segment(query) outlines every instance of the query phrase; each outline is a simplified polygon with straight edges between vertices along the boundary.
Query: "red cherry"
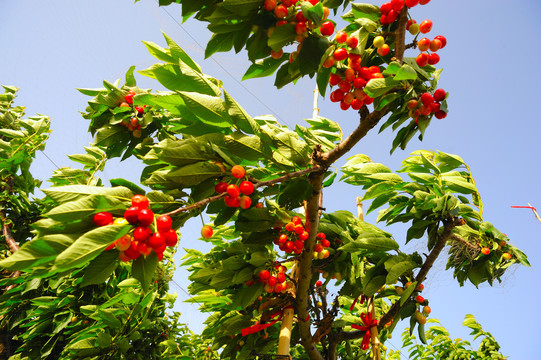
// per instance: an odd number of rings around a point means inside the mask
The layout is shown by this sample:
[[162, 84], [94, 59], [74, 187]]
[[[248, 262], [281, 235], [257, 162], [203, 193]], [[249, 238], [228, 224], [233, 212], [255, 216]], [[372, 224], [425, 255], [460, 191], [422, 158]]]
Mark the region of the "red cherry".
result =
[[287, 241], [284, 247], [285, 247], [285, 252], [287, 253], [291, 253], [293, 251], [294, 247], [294, 243], [291, 241]]
[[151, 236], [152, 232], [149, 227], [145, 226], [139, 226], [134, 229], [133, 233], [133, 237], [136, 242], [144, 242], [148, 240]]
[[132, 206], [125, 211], [124, 216], [124, 217], [129, 223], [133, 225], [137, 224], [138, 220], [138, 217], [140, 210], [138, 207]]
[[295, 227], [295, 224], [292, 222], [290, 222], [286, 224], [284, 228], [285, 228], [286, 231], [293, 232]]
[[250, 197], [246, 196], [241, 196], [239, 200], [239, 206], [243, 209], [248, 209], [251, 205], [252, 201]]
[[129, 248], [128, 249], [124, 251], [124, 255], [133, 260], [134, 260], [140, 257], [141, 255], [141, 254], [137, 249], [137, 242], [133, 241], [132, 241]]
[[433, 113], [435, 113], [441, 110], [441, 104], [439, 102], [435, 102], [431, 104], [430, 105], [430, 111]]
[[331, 247], [330, 246], [330, 241], [326, 239], [323, 239], [321, 242], [322, 246], [325, 248]]
[[362, 89], [366, 85], [366, 81], [361, 77], [358, 77], [353, 80], [353, 87], [358, 89]]
[[372, 74], [379, 73], [381, 73], [381, 69], [377, 66], [370, 66], [369, 69]]
[[139, 212], [138, 217], [138, 221], [139, 225], [144, 227], [149, 225], [153, 223], [154, 219], [154, 213], [149, 209], [141, 209]]
[[287, 242], [288, 238], [289, 237], [285, 234], [281, 234], [278, 239], [278, 243], [281, 244], [285, 244]]
[[107, 212], [99, 212], [94, 215], [93, 220], [94, 224], [99, 227], [107, 225], [113, 221], [113, 217], [111, 213]]
[[137, 251], [139, 251], [142, 255], [147, 256], [152, 252], [152, 248], [147, 245], [147, 244], [143, 242], [139, 242], [137, 245]]
[[332, 86], [337, 86], [341, 79], [341, 76], [337, 74], [331, 74], [329, 77], [329, 84]]
[[240, 192], [245, 195], [250, 195], [252, 194], [254, 190], [254, 186], [252, 182], [248, 181], [244, 181], [240, 183], [239, 188]]
[[213, 230], [211, 226], [207, 225], [206, 225], [202, 227], [201, 231], [201, 235], [204, 239], [208, 239], [212, 237], [213, 233]]
[[238, 186], [234, 184], [230, 184], [227, 188], [227, 193], [230, 197], [235, 198], [239, 197], [240, 193], [240, 190]]
[[259, 274], [259, 278], [264, 281], [265, 280], [269, 279], [270, 275], [269, 271], [267, 270], [261, 270]]
[[431, 31], [433, 25], [432, 21], [427, 19], [420, 23], [419, 27], [419, 31], [424, 34], [425, 34]]
[[172, 229], [169, 229], [169, 230], [161, 234], [165, 237], [165, 242], [167, 246], [171, 247], [176, 245], [178, 241], [178, 235], [176, 231]]
[[215, 191], [218, 193], [222, 193], [226, 192], [228, 184], [225, 182], [219, 182], [215, 187]]
[[144, 209], [149, 207], [149, 201], [147, 197], [146, 196], [137, 194], [138, 195], [134, 195], [131, 200], [132, 206], [138, 207], [140, 209]]
[[323, 250], [323, 245], [319, 243], [315, 245], [314, 250], [314, 251], [319, 253], [320, 252]]
[[421, 38], [417, 43], [418, 49], [421, 51], [427, 51], [430, 47], [431, 42], [430, 41], [428, 38]]
[[425, 5], [429, 3], [431, 1], [429, 0], [421, 0], [419, 1], [420, 5]]
[[427, 56], [429, 56], [428, 60], [428, 64], [432, 65], [436, 65], [440, 60], [440, 56], [438, 54], [434, 53], [431, 53]]
[[284, 5], [280, 4], [275, 7], [274, 12], [275, 16], [279, 19], [283, 19], [287, 17], [288, 13], [288, 10]]
[[327, 21], [323, 22], [320, 28], [321, 35], [325, 36], [329, 36], [333, 34], [334, 32], [334, 24], [330, 21]]
[[304, 15], [301, 10], [300, 12], [298, 12], [295, 16], [295, 21], [300, 22], [306, 22], [308, 20]]
[[419, 0], [405, 0], [405, 5], [409, 8], [411, 8], [419, 4]]
[[351, 83], [345, 79], [339, 82], [338, 87], [343, 93], [346, 93], [350, 91], [351, 87]]
[[421, 304], [424, 303], [425, 299], [420, 295], [417, 295], [415, 299], [417, 303]]
[[131, 105], [132, 103], [133, 105], [133, 100], [134, 94], [127, 94], [125, 97], [125, 102]]
[[305, 231], [303, 226], [302, 224], [299, 224], [295, 225], [294, 231], [297, 235], [301, 234]]
[[362, 100], [357, 99], [353, 99], [351, 103], [351, 108], [354, 110], [359, 110], [363, 105], [364, 104]]
[[347, 38], [347, 33], [343, 31], [339, 31], [335, 36], [334, 40], [338, 43], [342, 43], [346, 42]]
[[347, 38], [346, 43], [350, 48], [355, 48], [357, 47], [359, 42], [357, 37], [353, 36], [351, 36]]
[[160, 215], [156, 220], [156, 226], [158, 231], [161, 232], [166, 232], [170, 230], [172, 226], [172, 219], [167, 215]]
[[421, 102], [426, 106], [430, 106], [434, 101], [434, 100], [433, 96], [429, 93], [423, 93], [420, 98]]
[[239, 165], [234, 165], [231, 170], [232, 176], [238, 179], [242, 178], [244, 177], [246, 172], [245, 171], [244, 167], [243, 167]]
[[429, 55], [425, 53], [420, 53], [416, 58], [416, 62], [419, 67], [424, 67], [428, 64], [429, 60]]
[[240, 199], [237, 195], [237, 197], [226, 196], [224, 199], [225, 205], [229, 207], [235, 207], [235, 208], [240, 206]]
[[296, 24], [295, 30], [298, 35], [300, 35], [304, 34], [307, 30], [307, 26], [305, 22], [301, 21]]
[[389, 1], [389, 3], [385, 3], [381, 5], [380, 10], [381, 11], [383, 15], [387, 15], [392, 9], [392, 5]]
[[323, 284], [321, 280], [317, 280], [315, 284], [317, 288], [318, 287], [321, 287]]
[[435, 52], [442, 48], [442, 44], [441, 40], [437, 39], [433, 39], [430, 43], [430, 51]]
[[309, 235], [309, 233], [305, 231], [304, 231], [298, 236], [299, 240], [304, 241], [308, 239]]
[[270, 11], [274, 10], [277, 4], [277, 1], [275, 0], [265, 0], [264, 4], [264, 8], [268, 11]]
[[441, 35], [439, 35], [434, 38], [436, 41], [436, 39], [441, 41], [441, 49], [442, 49], [446, 46], [447, 42], [447, 41], [445, 37]]
[[277, 281], [276, 277], [272, 275], [271, 277], [270, 275], [267, 281], [267, 283], [271, 286], [275, 286], [277, 282]]
[[447, 113], [445, 111], [441, 110], [437, 112], [436, 112], [434, 116], [438, 119], [444, 119], [447, 115]]
[[136, 106], [135, 109], [137, 113], [137, 114], [139, 117], [143, 115], [144, 111], [144, 108], [139, 106]]
[[127, 102], [123, 102], [118, 106], [123, 107], [130, 107], [130, 106]]
[[344, 48], [339, 48], [334, 51], [333, 55], [336, 61], [341, 61], [346, 59], [348, 55], [348, 51]]
[[383, 56], [387, 56], [390, 50], [390, 49], [388, 44], [384, 44], [384, 45], [377, 49], [377, 51], [378, 55]]
[[442, 101], [446, 98], [446, 94], [445, 90], [444, 90], [440, 88], [435, 91], [433, 96], [435, 101]]
[[359, 75], [366, 81], [370, 80], [371, 78], [372, 73], [368, 67], [362, 67], [359, 72]]
[[338, 102], [342, 101], [345, 95], [344, 92], [339, 89], [337, 89], [330, 94], [330, 100], [333, 102]]
[[277, 283], [284, 283], [286, 278], [285, 273], [279, 272], [276, 276]]
[[402, 9], [404, 5], [404, 0], [391, 0], [391, 5], [394, 11], [400, 12]]
[[398, 12], [393, 9], [393, 10], [390, 11], [388, 15], [387, 13], [387, 20], [389, 24], [394, 22], [398, 18], [399, 12]]
[[369, 105], [373, 103], [374, 101], [374, 99], [367, 95], [366, 96], [364, 100], [364, 104]]

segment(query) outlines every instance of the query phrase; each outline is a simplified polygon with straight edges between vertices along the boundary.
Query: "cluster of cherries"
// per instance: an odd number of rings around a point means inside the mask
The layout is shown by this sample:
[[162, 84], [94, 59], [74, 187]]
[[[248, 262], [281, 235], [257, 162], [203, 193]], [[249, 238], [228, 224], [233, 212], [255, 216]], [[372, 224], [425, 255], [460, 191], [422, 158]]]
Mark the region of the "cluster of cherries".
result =
[[[285, 291], [290, 285], [286, 282], [287, 278], [286, 275], [287, 271], [287, 267], [280, 265], [275, 265], [273, 274], [271, 271], [265, 269], [260, 271], [257, 281], [264, 284], [264, 290], [268, 293], [279, 293]], [[248, 280], [246, 283], [247, 286], [251, 286], [254, 282], [254, 280]]]
[[278, 246], [280, 250], [284, 251], [284, 252], [289, 254], [293, 253], [298, 254], [302, 253], [304, 246], [304, 241], [308, 239], [309, 235], [302, 223], [302, 221], [299, 216], [294, 216], [284, 227], [285, 231], [282, 231], [278, 237], [274, 240], [274, 244]]
[[435, 90], [433, 95], [427, 92], [422, 94], [418, 100], [414, 99], [409, 100], [407, 104], [408, 109], [410, 109], [410, 116], [415, 119], [416, 125], [418, 122], [418, 117], [422, 115], [423, 116], [428, 116], [432, 113], [438, 119], [442, 119], [446, 117], [447, 113], [441, 109], [441, 101], [445, 100], [447, 93], [442, 88]]
[[[428, 305], [428, 300], [419, 294], [424, 288], [424, 284], [418, 284], [416, 288], [414, 293], [416, 302], [419, 306], [423, 306], [422, 310], [416, 310], [414, 315], [418, 323], [425, 324], [427, 321], [426, 317], [431, 313], [431, 309]], [[400, 287], [396, 287], [396, 291], [398, 295], [402, 295], [404, 288]], [[412, 283], [410, 282], [405, 283], [405, 288], [409, 287]]]
[[139, 138], [142, 136], [141, 127], [141, 123], [140, 118], [142, 118], [145, 111], [146, 105], [140, 106], [133, 106], [133, 97], [137, 94], [131, 89], [124, 98], [125, 101], [120, 104], [119, 107], [133, 107], [135, 111], [135, 115], [129, 119], [124, 119], [121, 124], [129, 129], [132, 133], [135, 138]]
[[[230, 184], [224, 181], [222, 181], [215, 185], [215, 191], [220, 194], [227, 193], [227, 194], [224, 198], [225, 206], [246, 209], [247, 209], [251, 206], [252, 202], [251, 198], [249, 197], [254, 191], [254, 184], [248, 180], [244, 180], [238, 185], [234, 183]], [[231, 175], [236, 179], [243, 179], [246, 173], [245, 169], [240, 165], [234, 165], [231, 170]]]
[[330, 100], [333, 102], [339, 102], [342, 110], [346, 110], [351, 107], [354, 110], [358, 110], [364, 105], [368, 105], [373, 103], [374, 99], [367, 95], [363, 89], [371, 79], [379, 78], [383, 78], [383, 74], [378, 66], [365, 67], [361, 67], [360, 62], [360, 55], [349, 53], [343, 48], [336, 49], [332, 58], [339, 61], [347, 59], [348, 66], [342, 75], [337, 73], [332, 73], [329, 77], [329, 85], [339, 87], [330, 93]]
[[[130, 224], [134, 226], [133, 230], [129, 233], [117, 239], [105, 249], [110, 250], [116, 248], [119, 252], [119, 258], [123, 261], [127, 262], [138, 258], [142, 255], [147, 257], [153, 250], [161, 261], [163, 258], [163, 254], [167, 246], [172, 247], [176, 245], [178, 241], [178, 235], [176, 231], [172, 229], [172, 219], [167, 215], [161, 215], [156, 218], [154, 214], [149, 208], [149, 199], [142, 195], [134, 195], [131, 200], [132, 206], [125, 211], [124, 218], [118, 218], [113, 220], [113, 215], [108, 212], [101, 212], [94, 215], [93, 220], [96, 226], [104, 226], [114, 224], [121, 225]], [[155, 232], [152, 231], [151, 226], [155, 228]]]
[[[313, 30], [318, 27], [315, 23], [304, 16], [300, 7], [297, 7], [298, 3], [305, 1], [315, 5], [320, 2], [317, 0], [282, 0], [278, 2], [277, 0], [264, 0], [264, 7], [267, 11], [272, 12], [276, 19], [275, 27], [270, 27], [266, 35], [270, 37], [276, 28], [285, 24], [290, 23], [294, 24], [296, 33], [297, 35], [296, 40], [300, 45], [308, 35], [308, 29]], [[334, 24], [329, 21], [325, 21], [319, 28], [321, 35], [326, 36], [330, 36], [334, 31]], [[281, 49], [276, 51], [274, 50], [271, 51], [271, 56], [276, 59], [282, 58], [283, 50]], [[297, 51], [290, 54], [290, 60], [291, 62], [295, 60], [298, 54], [300, 47]], [[323, 9], [323, 19], [327, 18], [329, 14], [329, 9], [324, 6]]]
[[382, 14], [380, 21], [382, 25], [387, 25], [392, 23], [396, 21], [398, 17], [404, 6], [411, 8], [419, 4], [422, 5], [428, 4], [431, 0], [392, 0], [389, 2], [387, 2], [381, 5], [380, 10]]

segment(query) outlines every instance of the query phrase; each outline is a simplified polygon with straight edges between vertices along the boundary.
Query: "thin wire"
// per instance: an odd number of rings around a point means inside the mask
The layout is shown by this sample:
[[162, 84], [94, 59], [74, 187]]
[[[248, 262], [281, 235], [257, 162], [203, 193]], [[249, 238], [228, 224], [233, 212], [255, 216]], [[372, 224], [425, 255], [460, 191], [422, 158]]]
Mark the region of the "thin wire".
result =
[[43, 151], [41, 151], [46, 158], [58, 169], [60, 169], [60, 167], [44, 152], [46, 151], [41, 150]]
[[[276, 113], [267, 105], [255, 94], [247, 88], [234, 76], [219, 62], [211, 56], [210, 59], [224, 71], [228, 75], [239, 85], [244, 89], [251, 95], [261, 104], [274, 115], [279, 120], [283, 121], [289, 125], [286, 121], [281, 119], [279, 115]], [[179, 27], [183, 31], [204, 51], [205, 50], [203, 46], [183, 27], [181, 25], [174, 16], [169, 13], [165, 7], [160, 7]], [[155, 2], [159, 4], [158, 0]]]

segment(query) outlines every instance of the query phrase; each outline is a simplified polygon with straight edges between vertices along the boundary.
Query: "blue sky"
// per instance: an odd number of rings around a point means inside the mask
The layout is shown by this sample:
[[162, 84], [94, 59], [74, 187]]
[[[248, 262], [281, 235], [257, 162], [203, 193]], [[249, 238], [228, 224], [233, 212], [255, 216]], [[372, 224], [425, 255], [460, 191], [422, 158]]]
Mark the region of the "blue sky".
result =
[[[465, 337], [468, 333], [460, 326], [465, 314], [472, 313], [502, 344], [502, 351], [512, 359], [536, 359], [541, 314], [538, 310], [541, 241], [540, 236], [541, 225], [529, 210], [510, 207], [529, 203], [541, 209], [539, 147], [541, 121], [537, 108], [540, 77], [537, 65], [541, 56], [538, 21], [541, 11], [541, 3], [536, 0], [507, 1], [501, 0], [432, 0], [429, 5], [414, 8], [413, 15], [418, 22], [430, 17], [434, 23], [432, 34], [447, 36], [448, 46], [440, 52], [442, 72], [440, 86], [450, 92], [448, 118], [432, 123], [422, 143], [414, 139], [405, 150], [388, 155], [393, 136], [390, 131], [370, 133], [351, 153], [364, 153], [396, 170], [411, 150], [432, 149], [458, 154], [470, 165], [485, 206], [484, 218], [509, 235], [513, 243], [529, 255], [533, 268], [519, 268], [506, 275], [502, 284], [478, 289], [469, 285], [460, 288], [440, 262], [425, 284], [424, 296], [430, 300], [434, 317], [440, 319], [454, 337]], [[154, 0], [144, 0], [136, 4], [129, 0], [47, 1], [28, 0], [24, 1], [3, 1], [0, 5], [0, 37], [2, 45], [0, 60], [0, 84], [21, 87], [17, 104], [27, 106], [27, 115], [39, 113], [51, 116], [53, 131], [45, 152], [58, 166], [72, 165], [65, 155], [81, 152], [92, 140], [86, 130], [89, 124], [77, 113], [85, 109], [88, 98], [76, 91], [76, 87], [100, 87], [103, 79], [111, 81], [121, 77], [132, 64], [142, 71], [155, 62], [140, 40], [146, 40], [165, 45], [160, 31], [167, 33], [203, 67], [204, 72], [222, 80], [226, 89], [253, 115], [268, 114], [270, 108], [282, 121], [291, 126], [311, 116], [313, 80], [306, 79], [278, 91], [272, 87], [273, 79], [256, 79], [238, 83], [248, 65], [245, 54], [220, 53], [205, 61], [200, 44], [204, 44], [210, 36], [204, 25], [192, 19], [179, 27], [180, 9], [177, 5], [161, 9]], [[340, 123], [345, 132], [353, 129], [358, 120], [355, 111], [344, 112], [328, 100], [320, 100], [320, 114]], [[355, 210], [355, 189], [340, 184], [326, 196], [328, 210], [342, 209]], [[134, 160], [118, 164], [112, 161], [101, 176], [105, 179], [124, 177], [137, 182], [141, 166]], [[182, 319], [198, 332], [205, 317], [179, 301], [176, 308], [183, 312]], [[40, 153], [33, 168], [37, 177], [47, 180], [56, 166]], [[182, 246], [204, 248], [195, 241], [201, 225], [196, 221], [182, 231]], [[179, 269], [174, 280], [184, 288], [188, 285], [185, 272]], [[156, 84], [139, 75], [138, 82], [141, 87], [156, 88]], [[400, 242], [403, 238], [403, 229], [397, 229], [395, 236]], [[175, 284], [180, 300], [188, 298]], [[397, 333], [391, 342], [397, 347], [400, 338]], [[375, 220], [371, 213], [367, 220]]]

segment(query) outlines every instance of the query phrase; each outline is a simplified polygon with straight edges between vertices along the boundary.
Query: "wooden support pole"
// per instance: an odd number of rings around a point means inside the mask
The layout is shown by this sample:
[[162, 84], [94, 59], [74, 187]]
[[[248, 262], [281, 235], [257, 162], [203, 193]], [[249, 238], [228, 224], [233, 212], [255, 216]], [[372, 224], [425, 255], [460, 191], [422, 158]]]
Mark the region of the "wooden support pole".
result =
[[279, 337], [278, 351], [278, 355], [285, 356], [289, 356], [290, 345], [292, 328], [294, 316], [294, 308], [289, 308], [284, 309], [282, 317], [281, 327]]
[[[373, 360], [381, 360], [381, 352], [380, 350], [381, 344], [378, 337], [378, 329], [377, 325], [372, 326], [370, 330], [371, 334], [372, 357]], [[368, 301], [367, 305], [367, 309], [373, 319], [377, 318], [376, 317], [374, 302], [374, 297], [371, 297]]]

